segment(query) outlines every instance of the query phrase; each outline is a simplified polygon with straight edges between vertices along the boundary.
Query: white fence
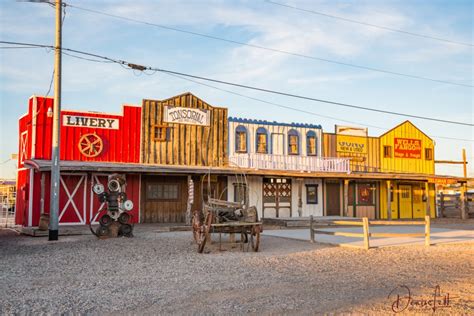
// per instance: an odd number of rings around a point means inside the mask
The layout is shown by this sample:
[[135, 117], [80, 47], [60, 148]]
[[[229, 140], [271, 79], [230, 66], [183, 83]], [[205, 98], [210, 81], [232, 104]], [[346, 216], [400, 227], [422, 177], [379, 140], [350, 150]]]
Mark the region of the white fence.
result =
[[275, 170], [302, 171], [303, 172], [339, 172], [350, 173], [350, 159], [344, 158], [331, 158], [323, 157], [288, 155], [258, 154], [254, 152], [249, 154], [234, 154], [229, 157], [229, 162], [240, 167], [245, 168]]

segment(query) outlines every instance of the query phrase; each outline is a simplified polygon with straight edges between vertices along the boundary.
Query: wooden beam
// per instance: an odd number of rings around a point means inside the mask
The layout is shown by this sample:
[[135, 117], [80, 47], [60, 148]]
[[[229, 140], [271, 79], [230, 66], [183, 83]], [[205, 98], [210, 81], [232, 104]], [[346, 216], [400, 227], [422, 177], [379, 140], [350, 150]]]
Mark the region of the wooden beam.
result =
[[[435, 163], [444, 164], [463, 164], [466, 162], [462, 161], [458, 161], [444, 160], [435, 160]], [[467, 162], [466, 163], [467, 165]]]

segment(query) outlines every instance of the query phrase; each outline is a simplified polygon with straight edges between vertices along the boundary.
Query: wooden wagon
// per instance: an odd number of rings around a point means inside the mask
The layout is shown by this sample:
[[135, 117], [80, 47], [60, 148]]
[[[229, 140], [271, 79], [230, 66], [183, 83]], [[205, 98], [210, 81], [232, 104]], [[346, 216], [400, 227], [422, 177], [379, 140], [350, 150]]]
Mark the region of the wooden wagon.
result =
[[262, 231], [262, 223], [258, 221], [258, 215], [257, 210], [254, 206], [249, 207], [237, 202], [230, 202], [217, 199], [209, 198], [202, 212], [195, 211], [193, 215], [192, 224], [194, 239], [197, 245], [199, 254], [203, 252], [207, 241], [210, 239], [211, 233], [219, 233], [219, 249], [221, 249], [222, 239], [222, 234], [240, 234], [240, 242], [241, 250], [245, 250], [245, 243], [248, 251], [250, 246], [255, 253], [259, 250], [260, 238], [260, 234]]

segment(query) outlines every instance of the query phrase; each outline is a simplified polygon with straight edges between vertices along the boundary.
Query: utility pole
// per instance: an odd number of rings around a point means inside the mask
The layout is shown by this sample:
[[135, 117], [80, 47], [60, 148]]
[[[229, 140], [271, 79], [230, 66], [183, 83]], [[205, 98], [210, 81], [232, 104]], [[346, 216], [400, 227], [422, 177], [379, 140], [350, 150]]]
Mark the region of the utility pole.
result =
[[54, 83], [54, 96], [53, 119], [52, 150], [51, 181], [50, 212], [49, 235], [49, 241], [53, 241], [58, 240], [59, 212], [60, 171], [60, 129], [61, 123], [60, 119], [61, 109], [61, 62], [62, 30], [62, 0], [55, 0], [56, 18], [55, 54]]

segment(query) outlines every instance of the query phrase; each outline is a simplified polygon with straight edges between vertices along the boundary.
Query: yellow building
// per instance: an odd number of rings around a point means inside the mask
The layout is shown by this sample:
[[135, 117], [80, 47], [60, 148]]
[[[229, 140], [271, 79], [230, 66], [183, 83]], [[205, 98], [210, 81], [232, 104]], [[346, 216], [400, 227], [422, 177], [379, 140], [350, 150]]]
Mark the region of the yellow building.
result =
[[[367, 130], [363, 128], [336, 126], [336, 133], [324, 133], [323, 144], [323, 152], [326, 157], [341, 157], [350, 158], [351, 174], [337, 179], [325, 179], [324, 184], [324, 195], [325, 215], [339, 215], [353, 217], [388, 218], [387, 211], [390, 207], [392, 219], [423, 218], [429, 209], [429, 214], [435, 218], [435, 185], [428, 183], [428, 179], [434, 176], [434, 141], [410, 122], [406, 121], [378, 137], [371, 137], [367, 135]], [[387, 191], [390, 187], [390, 197]]]
[[[405, 121], [379, 137], [380, 149], [380, 164], [381, 172], [397, 174], [409, 174], [434, 175], [435, 171], [434, 154], [434, 141], [409, 121]], [[426, 182], [414, 181], [407, 181], [401, 175], [399, 180], [387, 180], [385, 185], [381, 185], [380, 196], [381, 208], [380, 218], [387, 218], [387, 212], [390, 203], [391, 219], [418, 218], [423, 218], [426, 213], [426, 201], [429, 200], [429, 210], [431, 217], [435, 217], [435, 186]], [[390, 188], [390, 199], [386, 188]]]

